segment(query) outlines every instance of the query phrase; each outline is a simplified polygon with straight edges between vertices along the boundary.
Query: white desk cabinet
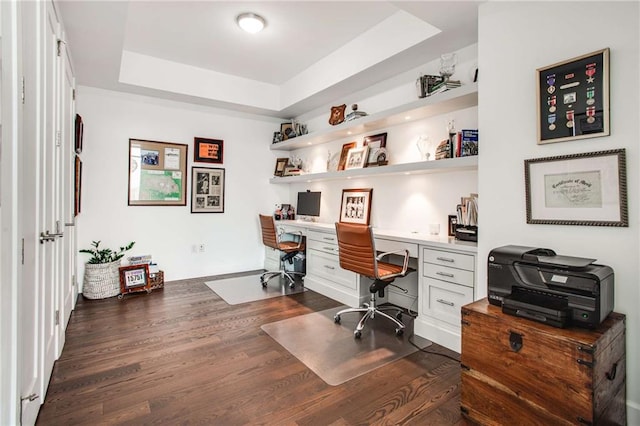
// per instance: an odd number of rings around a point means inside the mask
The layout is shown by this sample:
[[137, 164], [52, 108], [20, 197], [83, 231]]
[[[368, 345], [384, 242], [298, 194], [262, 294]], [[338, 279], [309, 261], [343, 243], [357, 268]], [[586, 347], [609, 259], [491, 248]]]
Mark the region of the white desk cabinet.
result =
[[307, 288], [332, 298], [351, 307], [358, 307], [369, 299], [368, 288], [363, 295], [359, 275], [353, 272], [342, 269], [339, 264], [337, 238], [334, 230], [319, 231], [307, 230], [307, 239], [306, 260], [307, 272], [304, 281]]
[[461, 345], [460, 340], [461, 333], [460, 322], [461, 307], [474, 301], [476, 253], [421, 245], [421, 257], [419, 275], [419, 313], [415, 323], [415, 333], [455, 351], [460, 352]]

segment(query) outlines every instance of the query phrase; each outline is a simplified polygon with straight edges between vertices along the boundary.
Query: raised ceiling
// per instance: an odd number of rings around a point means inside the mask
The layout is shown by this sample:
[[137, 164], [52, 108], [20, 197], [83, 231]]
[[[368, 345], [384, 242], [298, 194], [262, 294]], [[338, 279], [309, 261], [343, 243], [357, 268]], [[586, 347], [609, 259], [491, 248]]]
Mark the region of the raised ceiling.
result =
[[[428, 62], [445, 52], [459, 49], [477, 42], [477, 2], [451, 1], [445, 2], [425, 1], [403, 2], [368, 1], [343, 2], [271, 1], [249, 2], [225, 1], [82, 1], [55, 1], [66, 30], [65, 38], [70, 48], [77, 84], [273, 116], [288, 117], [296, 116]], [[267, 25], [263, 31], [254, 35], [243, 32], [235, 23], [236, 16], [244, 12], [258, 13], [266, 19]]]

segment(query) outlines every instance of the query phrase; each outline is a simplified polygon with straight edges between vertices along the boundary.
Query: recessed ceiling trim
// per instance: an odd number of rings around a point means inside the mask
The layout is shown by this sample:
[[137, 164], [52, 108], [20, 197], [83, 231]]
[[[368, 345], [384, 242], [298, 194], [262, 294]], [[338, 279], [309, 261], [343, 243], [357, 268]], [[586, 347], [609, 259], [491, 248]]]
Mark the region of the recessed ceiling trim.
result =
[[215, 100], [239, 104], [276, 111], [280, 110], [280, 90], [279, 86], [196, 67], [124, 50], [122, 55], [119, 79], [121, 83]]
[[401, 10], [368, 30], [280, 86], [235, 76], [125, 50], [122, 55], [119, 82], [159, 90], [276, 111], [280, 111], [346, 80], [439, 33], [439, 29], [420, 19]]

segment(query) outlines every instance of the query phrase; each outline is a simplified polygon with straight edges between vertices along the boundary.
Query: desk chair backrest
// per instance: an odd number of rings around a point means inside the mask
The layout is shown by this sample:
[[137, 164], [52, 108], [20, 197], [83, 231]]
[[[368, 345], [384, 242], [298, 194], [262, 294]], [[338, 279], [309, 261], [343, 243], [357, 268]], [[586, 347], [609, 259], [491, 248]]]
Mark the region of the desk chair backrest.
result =
[[344, 269], [349, 270], [373, 279], [377, 278], [376, 267], [376, 255], [372, 231], [370, 226], [356, 224], [342, 223], [335, 223], [338, 242], [340, 266]]
[[273, 217], [261, 214], [259, 215], [262, 233], [262, 240], [264, 245], [275, 249], [279, 249], [277, 236], [275, 224]]

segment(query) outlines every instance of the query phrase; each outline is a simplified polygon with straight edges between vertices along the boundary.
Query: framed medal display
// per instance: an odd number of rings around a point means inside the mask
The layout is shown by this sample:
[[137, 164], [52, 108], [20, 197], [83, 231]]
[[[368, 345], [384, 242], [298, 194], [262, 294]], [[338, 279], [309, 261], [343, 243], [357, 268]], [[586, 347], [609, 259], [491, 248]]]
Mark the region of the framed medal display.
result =
[[609, 49], [607, 48], [545, 67], [537, 69], [538, 89], [537, 103], [538, 119], [538, 144], [543, 144], [595, 137], [606, 136], [610, 135], [609, 122]]

